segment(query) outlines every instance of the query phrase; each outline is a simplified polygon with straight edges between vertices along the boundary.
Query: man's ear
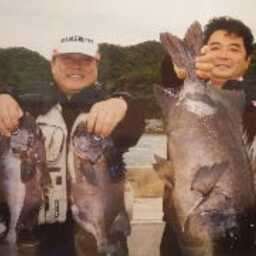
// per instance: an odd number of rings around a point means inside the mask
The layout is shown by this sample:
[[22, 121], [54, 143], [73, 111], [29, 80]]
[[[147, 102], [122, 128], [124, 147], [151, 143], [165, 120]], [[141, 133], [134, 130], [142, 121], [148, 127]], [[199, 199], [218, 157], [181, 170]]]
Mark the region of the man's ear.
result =
[[252, 61], [252, 55], [249, 55], [247, 58], [246, 64], [247, 64], [246, 70], [247, 72], [249, 68]]
[[50, 62], [50, 65], [52, 74], [56, 73], [55, 72], [55, 67], [54, 69], [55, 65], [55, 62], [56, 56], [53, 56]]

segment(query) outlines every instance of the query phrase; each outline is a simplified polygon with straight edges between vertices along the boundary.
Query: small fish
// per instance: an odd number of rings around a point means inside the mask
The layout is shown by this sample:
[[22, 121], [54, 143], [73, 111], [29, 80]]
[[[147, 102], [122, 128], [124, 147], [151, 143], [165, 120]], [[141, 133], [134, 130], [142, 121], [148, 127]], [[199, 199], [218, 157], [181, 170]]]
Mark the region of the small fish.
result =
[[43, 186], [45, 174], [45, 165], [46, 161], [45, 157], [44, 138], [40, 129], [37, 125], [35, 119], [30, 114], [25, 113], [20, 122], [18, 129], [12, 133], [11, 137], [0, 137], [0, 202], [8, 208], [9, 215], [8, 220], [8, 225], [4, 239], [7, 242], [11, 244], [16, 244], [19, 231], [26, 229], [31, 229], [36, 223], [38, 214], [43, 198]]
[[125, 208], [124, 198], [125, 170], [121, 155], [115, 146], [111, 138], [102, 138], [86, 132], [86, 126], [85, 122], [78, 122], [71, 137], [69, 149], [69, 157], [70, 187], [71, 207], [74, 219], [81, 226], [83, 230], [92, 234], [96, 241], [98, 253], [104, 255], [125, 255], [126, 246], [126, 238], [130, 233], [130, 225], [127, 212]]

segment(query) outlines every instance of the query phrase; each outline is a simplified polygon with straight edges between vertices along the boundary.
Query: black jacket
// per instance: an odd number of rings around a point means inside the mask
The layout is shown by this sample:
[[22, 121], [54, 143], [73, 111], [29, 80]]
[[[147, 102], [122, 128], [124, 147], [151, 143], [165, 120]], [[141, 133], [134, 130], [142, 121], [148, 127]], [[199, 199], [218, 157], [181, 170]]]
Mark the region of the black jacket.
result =
[[252, 101], [256, 101], [256, 80], [255, 78], [251, 78], [249, 79], [245, 79], [242, 81], [235, 81], [233, 80], [227, 81], [223, 87], [223, 89], [234, 90], [240, 90], [244, 92], [246, 99], [246, 107], [243, 116], [243, 124], [245, 131], [246, 132], [249, 144], [251, 144], [253, 141], [256, 134], [256, 106], [252, 105]]
[[145, 126], [143, 110], [142, 106], [140, 106], [139, 102], [134, 99], [127, 93], [122, 93], [122, 92], [110, 95], [104, 90], [103, 86], [97, 83], [89, 87], [84, 88], [81, 92], [73, 95], [71, 99], [68, 99], [54, 84], [50, 85], [41, 84], [35, 84], [35, 86], [27, 92], [26, 91], [21, 93], [14, 89], [16, 87], [5, 85], [0, 85], [0, 93], [8, 93], [16, 99], [24, 111], [28, 111], [35, 117], [41, 114], [47, 113], [55, 104], [60, 103], [62, 107], [62, 113], [69, 132], [75, 120], [78, 115], [83, 112], [88, 112], [94, 103], [113, 97], [118, 97], [122, 96], [128, 104], [127, 112], [125, 117], [117, 126], [112, 133], [111, 137], [112, 137], [116, 146], [123, 152], [127, 150], [130, 147], [135, 145], [142, 134]]

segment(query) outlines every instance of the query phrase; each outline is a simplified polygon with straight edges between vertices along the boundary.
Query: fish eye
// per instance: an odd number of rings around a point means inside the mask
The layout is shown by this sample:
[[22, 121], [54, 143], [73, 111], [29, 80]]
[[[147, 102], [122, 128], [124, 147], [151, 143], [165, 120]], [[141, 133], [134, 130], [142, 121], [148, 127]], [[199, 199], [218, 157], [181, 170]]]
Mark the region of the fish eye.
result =
[[94, 134], [93, 139], [98, 142], [99, 140], [100, 142], [103, 138], [97, 135], [95, 135]]

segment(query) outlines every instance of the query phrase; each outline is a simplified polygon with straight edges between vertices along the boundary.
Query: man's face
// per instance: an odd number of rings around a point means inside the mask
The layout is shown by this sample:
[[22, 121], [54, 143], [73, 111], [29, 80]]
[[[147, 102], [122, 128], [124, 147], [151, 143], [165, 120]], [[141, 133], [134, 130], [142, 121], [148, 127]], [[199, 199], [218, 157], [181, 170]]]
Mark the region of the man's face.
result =
[[66, 94], [70, 94], [71, 95], [80, 91], [84, 88], [93, 84], [97, 79], [97, 60], [89, 56], [77, 53], [70, 53], [66, 54], [62, 54], [56, 55], [53, 59], [51, 63], [51, 68], [53, 76], [57, 86]]
[[247, 56], [246, 51], [244, 44], [243, 39], [237, 35], [231, 34], [224, 30], [216, 30], [210, 37], [207, 43], [209, 47], [209, 52], [212, 54], [213, 58], [214, 67], [211, 73], [213, 79], [220, 80], [224, 80], [237, 79], [245, 74], [249, 66], [251, 58]]

